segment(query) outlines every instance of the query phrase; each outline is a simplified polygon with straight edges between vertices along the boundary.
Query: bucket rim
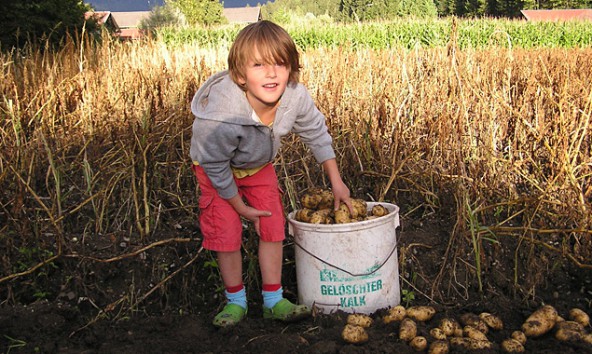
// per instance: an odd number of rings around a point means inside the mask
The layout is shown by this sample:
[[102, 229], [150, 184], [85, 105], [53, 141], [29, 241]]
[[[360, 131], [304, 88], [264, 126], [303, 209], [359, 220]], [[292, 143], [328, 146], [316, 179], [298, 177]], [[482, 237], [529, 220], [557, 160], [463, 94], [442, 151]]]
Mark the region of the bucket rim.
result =
[[338, 224], [312, 224], [295, 220], [295, 216], [297, 209], [289, 213], [287, 218], [290, 224], [299, 228], [309, 230], [313, 230], [319, 232], [333, 232], [340, 231], [361, 230], [376, 226], [376, 225], [391, 222], [391, 220], [395, 220], [395, 227], [399, 226], [399, 213], [400, 208], [394, 204], [383, 202], [366, 202], [369, 211], [374, 205], [381, 205], [386, 207], [390, 211], [387, 215], [370, 220], [358, 221], [350, 223]]

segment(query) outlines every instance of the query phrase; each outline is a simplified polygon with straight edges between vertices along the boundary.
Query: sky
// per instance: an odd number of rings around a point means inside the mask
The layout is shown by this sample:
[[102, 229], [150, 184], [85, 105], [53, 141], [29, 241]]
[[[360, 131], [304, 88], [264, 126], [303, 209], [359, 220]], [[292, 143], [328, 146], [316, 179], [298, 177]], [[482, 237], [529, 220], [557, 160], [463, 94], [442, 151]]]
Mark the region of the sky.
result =
[[[85, 3], [89, 3], [96, 11], [111, 11], [115, 12], [136, 11], [148, 11], [155, 6], [162, 6], [164, 1], [165, 0], [85, 0]], [[267, 2], [267, 0], [223, 0], [224, 7], [228, 8], [233, 7], [255, 6], [259, 3], [263, 4]]]

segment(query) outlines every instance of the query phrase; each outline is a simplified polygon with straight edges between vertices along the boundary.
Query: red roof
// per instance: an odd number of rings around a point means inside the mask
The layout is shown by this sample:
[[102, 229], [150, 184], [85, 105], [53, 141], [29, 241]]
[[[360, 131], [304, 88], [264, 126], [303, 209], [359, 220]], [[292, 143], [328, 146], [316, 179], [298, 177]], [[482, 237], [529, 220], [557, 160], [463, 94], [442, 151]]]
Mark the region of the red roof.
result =
[[562, 10], [523, 10], [521, 11], [525, 18], [530, 21], [566, 21], [575, 20], [592, 21], [592, 9], [564, 9]]
[[144, 35], [142, 31], [138, 28], [122, 28], [117, 35], [119, 38], [124, 39], [138, 39], [143, 37]]
[[109, 11], [96, 11], [98, 12], [86, 11], [84, 15], [85, 20], [88, 20], [92, 18], [94, 20], [100, 25], [102, 25], [106, 23], [112, 13]]

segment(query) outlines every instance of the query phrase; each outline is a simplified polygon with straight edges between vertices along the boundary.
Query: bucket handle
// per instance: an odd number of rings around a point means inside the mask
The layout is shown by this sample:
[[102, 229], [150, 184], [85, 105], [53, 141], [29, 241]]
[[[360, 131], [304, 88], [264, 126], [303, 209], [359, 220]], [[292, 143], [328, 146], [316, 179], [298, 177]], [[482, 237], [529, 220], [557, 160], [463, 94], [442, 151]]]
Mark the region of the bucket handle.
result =
[[348, 271], [342, 268], [328, 262], [320, 258], [304, 248], [296, 240], [292, 241], [301, 249], [305, 252], [312, 257], [325, 264], [331, 267], [339, 270], [346, 273], [351, 276], [357, 277], [362, 276], [367, 276], [371, 275], [376, 272], [383, 267], [390, 258], [394, 253], [397, 247], [396, 241], [394, 246], [386, 258], [377, 268], [370, 272], [357, 274]]

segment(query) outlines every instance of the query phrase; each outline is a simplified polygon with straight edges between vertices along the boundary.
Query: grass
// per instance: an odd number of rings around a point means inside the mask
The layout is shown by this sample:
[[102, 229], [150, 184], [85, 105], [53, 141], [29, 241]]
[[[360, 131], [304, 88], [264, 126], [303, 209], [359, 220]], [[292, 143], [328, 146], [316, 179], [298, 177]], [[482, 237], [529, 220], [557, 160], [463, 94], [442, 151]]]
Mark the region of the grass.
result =
[[[364, 49], [346, 46], [314, 46], [302, 52], [303, 69], [301, 78], [327, 119], [344, 179], [356, 197], [392, 202], [401, 206], [403, 217], [418, 219], [434, 213], [450, 214], [458, 220], [452, 232], [453, 259], [466, 257], [466, 249], [487, 263], [489, 255], [481, 252], [478, 230], [467, 227], [478, 225], [494, 234], [498, 243], [515, 249], [516, 269], [529, 265], [522, 255], [532, 260], [531, 246], [539, 247], [582, 268], [592, 269], [591, 215], [592, 183], [590, 128], [592, 99], [588, 78], [592, 77], [592, 48], [505, 47], [463, 48], [463, 31], [449, 29], [446, 45], [431, 47]], [[196, 220], [196, 184], [190, 168], [189, 151], [192, 117], [188, 107], [193, 94], [208, 76], [225, 67], [227, 49], [186, 43], [174, 45], [158, 42], [69, 45], [54, 54], [32, 49], [19, 55], [0, 55], [0, 117], [0, 187], [0, 216], [4, 233], [17, 236], [1, 238], [7, 259], [18, 259], [18, 249], [37, 242], [49, 233], [55, 238], [39, 243], [54, 255], [48, 262], [63, 256], [64, 235], [77, 234], [81, 240], [114, 233], [125, 234], [134, 242], [147, 243], [158, 239], [162, 220]], [[328, 181], [299, 139], [289, 137], [276, 162], [281, 185], [286, 187], [286, 207], [297, 208], [298, 193], [312, 186], [327, 187]], [[2, 268], [0, 282], [20, 276]]]

